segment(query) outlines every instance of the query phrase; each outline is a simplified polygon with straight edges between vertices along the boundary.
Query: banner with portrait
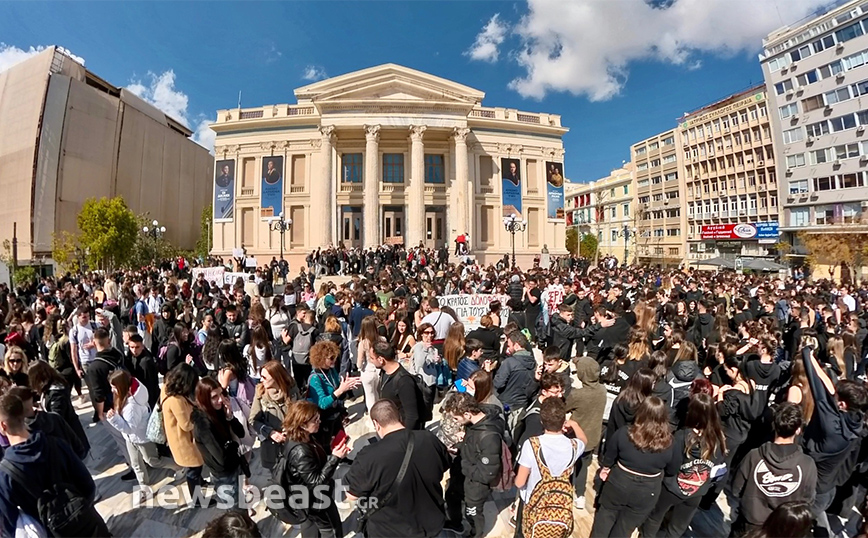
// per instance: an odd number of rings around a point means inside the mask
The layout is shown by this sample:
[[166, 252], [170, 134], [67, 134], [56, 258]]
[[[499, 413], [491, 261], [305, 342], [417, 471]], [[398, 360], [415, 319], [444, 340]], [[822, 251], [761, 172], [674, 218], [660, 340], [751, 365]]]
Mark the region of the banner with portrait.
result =
[[513, 214], [519, 219], [523, 219], [522, 210], [522, 195], [520, 171], [520, 159], [502, 158], [501, 163], [502, 191], [502, 197], [503, 217], [508, 217]]
[[549, 220], [562, 220], [565, 218], [564, 209], [564, 186], [563, 163], [550, 162], [546, 162], [547, 211], [547, 216]]
[[234, 214], [234, 198], [235, 176], [235, 160], [216, 160], [214, 195], [213, 210], [214, 222], [232, 222]]
[[261, 203], [261, 218], [266, 219], [279, 216], [283, 211], [283, 188], [284, 156], [264, 156], [262, 160]]

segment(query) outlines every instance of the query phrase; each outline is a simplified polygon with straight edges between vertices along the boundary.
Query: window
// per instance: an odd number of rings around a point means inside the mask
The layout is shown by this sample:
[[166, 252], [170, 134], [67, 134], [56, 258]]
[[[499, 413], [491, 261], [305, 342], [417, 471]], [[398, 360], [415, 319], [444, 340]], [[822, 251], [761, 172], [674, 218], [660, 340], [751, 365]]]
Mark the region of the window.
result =
[[817, 206], [815, 209], [815, 223], [818, 225], [832, 224], [834, 221], [834, 215], [835, 211], [833, 206]]
[[637, 171], [643, 171], [648, 169], [648, 164], [647, 162], [645, 163], [641, 163], [638, 165], [637, 166]]
[[383, 170], [382, 175], [383, 179], [383, 183], [404, 183], [404, 155], [399, 153], [397, 154], [383, 154]]
[[670, 136], [662, 140], [662, 145], [664, 146], [673, 145], [675, 142], [674, 136]]
[[808, 226], [809, 222], [809, 208], [795, 208], [790, 210], [790, 226], [799, 227], [803, 227]]
[[659, 145], [657, 142], [651, 142], [650, 144], [649, 142], [648, 149], [651, 151], [658, 149]]
[[814, 191], [825, 191], [834, 189], [836, 184], [835, 177], [833, 176], [831, 177], [820, 177], [814, 178]]
[[629, 193], [629, 185], [624, 185], [623, 188], [623, 195], [628, 195]]
[[816, 82], [820, 79], [816, 70], [812, 69], [812, 70], [798, 76], [796, 79], [799, 86], [806, 86]]
[[662, 201], [663, 197], [663, 194], [661, 193], [657, 193], [652, 196], [652, 200], [655, 202], [657, 202]]
[[868, 94], [868, 80], [865, 80], [852, 85], [851, 84], [852, 96], [859, 96], [863, 95]]
[[444, 159], [443, 155], [433, 155], [427, 154], [424, 156], [425, 168], [425, 184], [442, 184], [445, 182], [444, 173]]
[[824, 80], [840, 73], [844, 70], [844, 66], [840, 60], [838, 60], [826, 65], [819, 68], [819, 73]]
[[[830, 133], [828, 122], [826, 121], [816, 123], [812, 124], [806, 126], [807, 135], [815, 137], [824, 135]], [[787, 130], [784, 133], [784, 141], [787, 142], [786, 137]]]
[[862, 172], [858, 172], [856, 173], [844, 174], [840, 176], [841, 188], [845, 188], [864, 187], [864, 177]]
[[342, 182], [347, 183], [362, 183], [362, 171], [363, 167], [362, 162], [362, 153], [354, 153], [350, 154], [342, 154]]
[[[665, 194], [667, 200], [671, 200], [678, 199], [679, 197], [679, 191], [675, 190], [676, 191], [670, 191]], [[716, 182], [715, 185], [716, 187]]]
[[660, 228], [654, 230], [654, 237], [663, 237], [664, 235], [664, 229]]
[[813, 96], [806, 99], [802, 100], [802, 107], [805, 112], [809, 112], [823, 107], [825, 106], [824, 100], [822, 95], [816, 95], [818, 96]]
[[627, 218], [628, 217], [630, 216], [630, 207], [629, 203], [626, 203], [622, 205], [622, 209], [623, 217]]
[[834, 47], [835, 43], [833, 35], [829, 35], [825, 37], [813, 42], [812, 46], [814, 53], [817, 53], [828, 48]]
[[672, 247], [668, 249], [668, 251], [669, 255], [674, 256], [678, 256], [679, 254], [679, 248], [676, 247]]
[[791, 155], [787, 156], [787, 168], [794, 168], [798, 167], [805, 166], [805, 156], [803, 152], [799, 154]]
[[649, 186], [649, 180], [647, 179], [642, 179], [644, 180], [639, 180], [637, 183], [637, 187], [640, 188]]
[[670, 181], [677, 180], [678, 175], [677, 172], [670, 172], [665, 175], [665, 181]]
[[794, 180], [789, 182], [789, 194], [799, 194], [808, 192], [808, 182], [807, 178], [802, 180]]
[[645, 146], [641, 146], [643, 147], [640, 147], [635, 150], [635, 155], [639, 156], [645, 154], [647, 149]]
[[836, 159], [842, 160], [850, 158], [855, 158], [860, 156], [859, 143], [853, 143], [851, 144], [835, 146], [834, 149]]
[[[790, 103], [779, 108], [779, 111], [781, 119], [785, 119], [798, 113], [798, 105], [795, 103]], [[735, 142], [738, 143], [738, 140]]]
[[793, 83], [791, 79], [788, 79], [775, 84], [775, 89], [776, 95], [781, 95], [788, 91], [793, 90]]
[[660, 159], [652, 159], [649, 164], [650, 164], [651, 167], [655, 167], [660, 166], [661, 162]]
[[618, 218], [617, 217], [617, 210], [616, 206], [612, 206], [610, 209], [611, 218], [614, 219]]
[[616, 244], [618, 236], [618, 231], [616, 230], [611, 230], [611, 242]]
[[676, 162], [677, 158], [675, 154], [670, 155], [666, 156], [663, 159], [663, 163], [666, 164]]
[[849, 26], [843, 28], [839, 30], [834, 33], [836, 38], [839, 43], [842, 43], [850, 40], [862, 35], [864, 34], [861, 24], [857, 22]]
[[804, 139], [804, 131], [800, 128], [791, 129], [783, 131], [783, 143], [792, 143], [800, 141]]
[[868, 51], [863, 51], [844, 58], [841, 61], [845, 70], [850, 70], [865, 64], [868, 59]]
[[820, 164], [828, 162], [832, 160], [832, 156], [830, 148], [824, 148], [826, 149], [817, 150], [809, 152], [809, 156], [810, 164]]
[[770, 72], [775, 72], [790, 64], [790, 57], [787, 55], [783, 55], [769, 61], [769, 66]]
[[850, 98], [850, 93], [848, 87], [842, 87], [824, 94], [826, 104], [831, 105], [839, 102], [844, 101]]
[[669, 237], [679, 237], [680, 235], [680, 228], [670, 228], [666, 230], [666, 235]]
[[833, 118], [830, 122], [832, 132], [838, 132], [849, 129], [852, 129], [856, 127], [856, 118], [854, 114], [850, 114], [836, 118]]
[[656, 176], [652, 178], [651, 179], [652, 184], [656, 185], [661, 183], [662, 181], [661, 176]]

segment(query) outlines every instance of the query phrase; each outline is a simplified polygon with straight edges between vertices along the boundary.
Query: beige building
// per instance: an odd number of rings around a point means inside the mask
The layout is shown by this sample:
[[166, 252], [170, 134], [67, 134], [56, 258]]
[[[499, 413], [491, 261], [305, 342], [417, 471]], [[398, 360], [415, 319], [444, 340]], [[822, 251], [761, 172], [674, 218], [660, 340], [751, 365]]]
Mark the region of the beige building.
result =
[[482, 106], [483, 92], [442, 78], [389, 63], [329, 79], [294, 90], [297, 103], [218, 111], [217, 122], [211, 126], [217, 134], [216, 155], [218, 176], [226, 168], [226, 180], [216, 179], [213, 253], [224, 255], [243, 247], [250, 256], [270, 258], [280, 253], [280, 232], [271, 230], [270, 220], [280, 213], [293, 221], [284, 238], [284, 252], [296, 268], [310, 250], [331, 245], [366, 247], [397, 242], [409, 245], [450, 246], [458, 234], [469, 232], [472, 252], [483, 262], [494, 261], [510, 251], [511, 239], [501, 220], [512, 213], [527, 222], [527, 230], [514, 236], [520, 263], [527, 263], [546, 245], [552, 254], [564, 253], [563, 182], [563, 133], [559, 115]]
[[778, 190], [772, 133], [764, 85], [759, 85], [723, 99], [686, 115], [679, 121], [684, 163], [683, 183], [686, 189], [686, 201], [681, 209], [687, 213], [687, 260], [693, 263], [716, 256], [734, 259], [741, 257], [772, 257], [771, 248], [778, 238]]
[[57, 49], [51, 48], [0, 73], [0, 187], [5, 197], [0, 212], [0, 237], [11, 238], [16, 223], [20, 261], [46, 264], [50, 260], [53, 236], [60, 231], [76, 231], [76, 216], [86, 198], [122, 196], [135, 214], [147, 213], [167, 227], [167, 239], [184, 248], [192, 248], [199, 236], [201, 211], [209, 201], [213, 174], [213, 159], [207, 150], [190, 140], [190, 130], [126, 90], [109, 84]]
[[685, 196], [683, 181], [683, 171], [680, 130], [673, 129], [646, 139], [631, 146], [631, 155], [637, 205], [635, 215], [638, 233], [636, 238], [637, 260], [641, 264], [677, 266], [684, 260], [685, 250], [686, 213], [683, 208]]
[[578, 186], [567, 193], [567, 225], [577, 227], [580, 237], [589, 233], [597, 237], [600, 256], [613, 256], [622, 262], [626, 259], [628, 263], [632, 263], [636, 256], [636, 236], [638, 232], [635, 208], [635, 197], [632, 164], [628, 162], [621, 167], [612, 171], [607, 177]]

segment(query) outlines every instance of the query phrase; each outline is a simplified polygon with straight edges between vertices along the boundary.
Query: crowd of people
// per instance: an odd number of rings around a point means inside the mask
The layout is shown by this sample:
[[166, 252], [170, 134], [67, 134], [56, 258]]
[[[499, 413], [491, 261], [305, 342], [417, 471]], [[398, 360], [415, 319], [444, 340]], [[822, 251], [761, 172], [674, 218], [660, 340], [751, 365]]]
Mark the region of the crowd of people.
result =
[[[336, 501], [355, 501], [361, 532], [370, 537], [437, 536], [442, 530], [477, 538], [491, 530], [483, 506], [495, 494], [510, 496], [510, 522], [517, 537], [567, 537], [574, 531], [576, 513], [593, 510], [592, 537], [684, 536], [698, 512], [725, 508], [731, 536], [772, 537], [834, 536], [854, 532], [844, 523], [865, 510], [868, 473], [866, 358], [868, 351], [868, 287], [769, 275], [651, 268], [565, 258], [523, 272], [503, 263], [482, 267], [470, 258], [449, 264], [448, 254], [385, 246], [373, 252], [322, 250], [309, 255], [310, 270], [291, 277], [278, 262], [230, 285], [197, 276], [178, 279], [178, 267], [45, 278], [14, 291], [0, 285], [4, 354], [0, 383], [0, 537], [42, 524], [52, 536], [109, 536], [109, 528], [93, 507], [97, 487], [85, 463], [91, 449], [88, 430], [103, 427], [130, 469], [120, 478], [134, 483], [137, 503], [151, 499], [157, 469], [168, 469], [188, 490], [191, 506], [224, 499], [233, 508], [206, 528], [205, 536], [258, 536], [246, 503], [254, 458], [278, 487], [301, 488], [325, 503], [268, 505], [269, 515], [300, 529], [301, 536], [345, 536]], [[487, 313], [472, 326], [439, 299], [452, 294], [497, 294]], [[347, 439], [348, 405], [360, 401], [374, 437], [355, 448]], [[339, 285], [328, 280], [336, 272], [353, 276]], [[344, 492], [335, 487], [335, 474], [342, 465]], [[93, 409], [85, 418], [75, 412], [87, 400]], [[197, 495], [213, 487], [215, 499]]]

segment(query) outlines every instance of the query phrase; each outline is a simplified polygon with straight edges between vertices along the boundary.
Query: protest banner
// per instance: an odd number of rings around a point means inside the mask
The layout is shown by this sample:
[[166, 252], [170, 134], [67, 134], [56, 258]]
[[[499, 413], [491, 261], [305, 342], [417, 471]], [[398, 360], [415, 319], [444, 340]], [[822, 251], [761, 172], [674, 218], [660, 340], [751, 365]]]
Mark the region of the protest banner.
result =
[[459, 318], [456, 320], [462, 322], [468, 332], [479, 327], [481, 318], [485, 314], [489, 312], [490, 308], [490, 304], [494, 301], [500, 301], [502, 306], [500, 312], [501, 326], [505, 326], [510, 312], [506, 305], [509, 299], [509, 295], [487, 294], [465, 294], [461, 295], [451, 295], [439, 296], [438, 300], [441, 307], [449, 307], [453, 309]]
[[205, 281], [209, 283], [214, 282], [221, 285], [224, 281], [225, 267], [197, 267], [191, 269], [192, 276], [194, 280], [197, 279], [199, 274], [203, 274]]

